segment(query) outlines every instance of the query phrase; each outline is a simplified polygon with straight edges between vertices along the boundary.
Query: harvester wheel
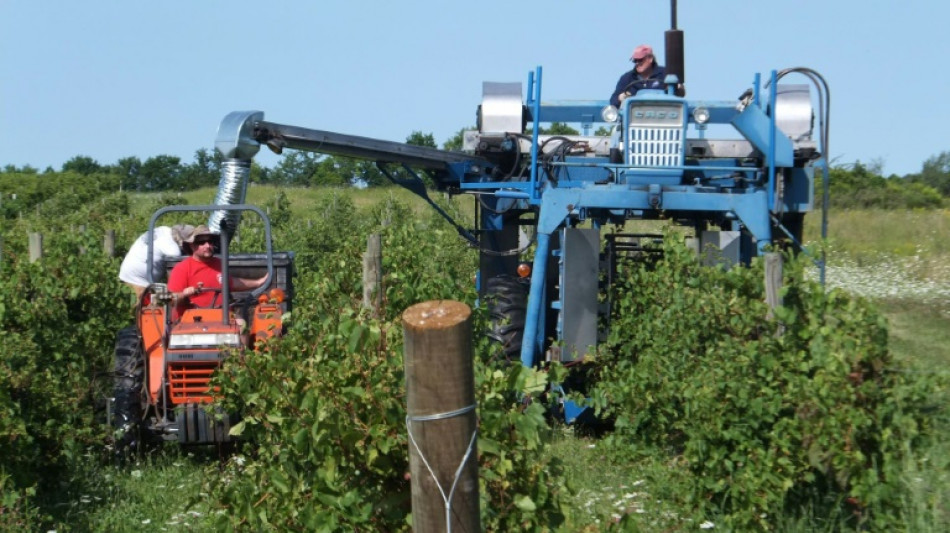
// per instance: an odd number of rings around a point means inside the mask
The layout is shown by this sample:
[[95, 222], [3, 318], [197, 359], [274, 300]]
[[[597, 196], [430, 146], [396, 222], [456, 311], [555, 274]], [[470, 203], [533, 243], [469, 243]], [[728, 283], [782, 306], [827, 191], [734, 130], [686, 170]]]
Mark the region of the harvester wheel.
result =
[[115, 348], [114, 384], [114, 407], [112, 419], [115, 432], [115, 448], [117, 453], [124, 454], [141, 447], [142, 397], [144, 382], [144, 354], [141, 338], [136, 327], [131, 326], [118, 331]]
[[519, 361], [524, 332], [529, 286], [529, 280], [508, 275], [499, 275], [488, 280], [484, 294], [490, 322], [489, 337], [501, 345], [500, 354], [508, 361]]

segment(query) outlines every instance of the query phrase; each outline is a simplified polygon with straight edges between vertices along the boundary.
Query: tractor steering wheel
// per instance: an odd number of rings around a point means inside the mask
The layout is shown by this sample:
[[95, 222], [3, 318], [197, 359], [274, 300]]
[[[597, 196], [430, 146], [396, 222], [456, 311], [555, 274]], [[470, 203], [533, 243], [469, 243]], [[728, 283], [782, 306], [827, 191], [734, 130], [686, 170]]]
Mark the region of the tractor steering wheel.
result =
[[633, 81], [625, 86], [622, 91], [620, 91], [621, 94], [628, 91], [630, 89], [639, 85], [636, 90], [645, 89], [648, 82], [653, 82], [657, 81], [656, 79], [648, 78], [646, 79], [638, 79]]
[[[223, 288], [202, 288], [195, 294], [199, 294], [203, 292], [213, 292], [214, 294], [209, 306], [203, 307], [205, 309], [218, 309], [218, 301], [223, 293]], [[233, 298], [229, 304], [229, 309], [239, 309], [247, 306], [251, 302], [253, 301], [248, 295], [240, 298]], [[232, 296], [234, 293], [232, 290]]]
[[217, 307], [217, 301], [220, 296], [222, 292], [222, 288], [205, 288], [199, 286], [193, 296], [207, 292], [215, 293], [214, 294], [209, 305], [199, 308], [206, 309], [213, 309]]

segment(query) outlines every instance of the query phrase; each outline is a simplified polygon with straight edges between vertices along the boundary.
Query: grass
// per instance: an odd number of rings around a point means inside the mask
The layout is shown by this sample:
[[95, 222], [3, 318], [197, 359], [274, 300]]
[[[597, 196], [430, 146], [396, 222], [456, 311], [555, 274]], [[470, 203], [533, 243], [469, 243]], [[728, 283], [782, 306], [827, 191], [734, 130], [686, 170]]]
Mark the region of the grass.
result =
[[[829, 212], [829, 238], [833, 251], [846, 253], [859, 261], [873, 261], [880, 256], [936, 258], [946, 258], [950, 256], [950, 210], [883, 210], [864, 209]], [[817, 214], [806, 217], [805, 240], [816, 240], [820, 238], [821, 216]]]
[[696, 529], [703, 519], [691, 516], [686, 505], [679, 501], [678, 495], [689, 474], [675, 463], [654, 454], [644, 454], [635, 462], [623, 462], [613, 459], [617, 456], [602, 439], [576, 435], [572, 427], [556, 426], [546, 452], [560, 460], [570, 484], [576, 491], [567, 521], [561, 531], [602, 531], [624, 518], [624, 528], [639, 531], [675, 531], [683, 529]]
[[62, 500], [52, 503], [57, 532], [72, 531], [95, 532], [156, 531], [215, 531], [212, 525], [213, 513], [206, 496], [200, 492], [205, 473], [216, 466], [217, 456], [212, 448], [199, 448], [189, 451], [174, 445], [168, 446], [123, 465], [105, 463], [99, 458], [92, 458], [80, 465], [75, 479], [69, 481], [70, 490], [62, 495]]
[[950, 301], [945, 301], [945, 305], [935, 304], [924, 304], [917, 301], [904, 299], [882, 300], [879, 305], [889, 324], [889, 347], [895, 355], [913, 364], [921, 369], [935, 372], [950, 373]]

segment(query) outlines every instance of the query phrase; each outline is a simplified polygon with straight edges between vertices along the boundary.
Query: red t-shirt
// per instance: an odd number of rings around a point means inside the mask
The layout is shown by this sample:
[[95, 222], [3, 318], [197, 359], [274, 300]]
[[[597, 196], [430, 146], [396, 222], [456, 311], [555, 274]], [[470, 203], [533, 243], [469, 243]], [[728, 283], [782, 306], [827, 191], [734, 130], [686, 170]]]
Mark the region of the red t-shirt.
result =
[[[188, 287], [197, 287], [200, 282], [203, 289], [218, 289], [222, 288], [221, 277], [221, 260], [215, 256], [206, 262], [200, 261], [192, 257], [188, 257], [176, 265], [169, 274], [168, 287], [169, 291], [179, 293]], [[191, 296], [185, 301], [181, 301], [176, 308], [176, 317], [180, 315], [185, 309], [194, 308], [210, 307], [213, 302], [220, 306], [221, 296], [213, 291], [206, 291]]]

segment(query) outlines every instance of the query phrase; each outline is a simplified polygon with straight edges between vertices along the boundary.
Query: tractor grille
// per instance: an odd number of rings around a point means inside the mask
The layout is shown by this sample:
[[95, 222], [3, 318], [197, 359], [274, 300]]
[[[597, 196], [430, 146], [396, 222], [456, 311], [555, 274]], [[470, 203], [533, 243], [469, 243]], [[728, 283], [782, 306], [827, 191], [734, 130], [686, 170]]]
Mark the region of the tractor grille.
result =
[[186, 363], [169, 363], [168, 368], [168, 381], [171, 400], [173, 404], [193, 403], [208, 403], [213, 400], [212, 391], [209, 386], [210, 379], [219, 366], [218, 361], [199, 361]]
[[629, 119], [627, 163], [632, 166], [641, 167], [679, 167], [683, 165], [685, 125], [682, 105], [656, 102], [648, 102], [631, 106]]
[[630, 139], [629, 164], [638, 167], [677, 167], [682, 165], [682, 130], [678, 128], [630, 128]]

